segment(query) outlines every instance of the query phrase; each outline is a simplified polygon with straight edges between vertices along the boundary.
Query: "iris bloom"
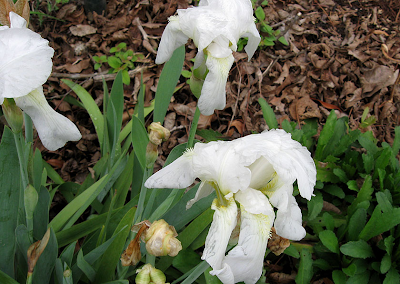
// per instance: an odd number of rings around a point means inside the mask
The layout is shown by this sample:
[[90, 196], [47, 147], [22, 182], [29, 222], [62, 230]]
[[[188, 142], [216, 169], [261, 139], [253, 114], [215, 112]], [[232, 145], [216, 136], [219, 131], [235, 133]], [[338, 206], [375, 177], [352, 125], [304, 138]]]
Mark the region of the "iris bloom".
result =
[[13, 98], [17, 106], [27, 113], [31, 117], [43, 144], [48, 150], [55, 150], [65, 145], [66, 141], [76, 141], [80, 139], [81, 135], [78, 129], [70, 120], [58, 113], [50, 107], [45, 98], [42, 86], [47, 80], [52, 70], [52, 57], [55, 51], [48, 45], [48, 41], [44, 39], [38, 34], [26, 28], [27, 23], [23, 18], [11, 11], [9, 15], [10, 21], [10, 28], [6, 26], [0, 26], [0, 104], [3, 104], [4, 98]]
[[[212, 207], [215, 211], [212, 224], [206, 239], [205, 248], [202, 259], [207, 261], [213, 269], [210, 274], [216, 275], [225, 284], [243, 281], [247, 283], [255, 283], [261, 276], [264, 256], [266, 249], [271, 227], [275, 226], [277, 234], [285, 238], [296, 240], [302, 239], [306, 233], [302, 225], [302, 214], [293, 195], [293, 184], [296, 179], [302, 197], [310, 200], [316, 180], [316, 168], [308, 150], [296, 141], [292, 140], [290, 135], [282, 130], [272, 130], [257, 134], [253, 134], [236, 140], [211, 142], [206, 144], [198, 143], [172, 163], [153, 175], [146, 181], [145, 186], [149, 188], [185, 188], [192, 184], [197, 177], [202, 181], [194, 199], [187, 203], [187, 208], [200, 199], [216, 191], [217, 198], [212, 202]], [[238, 244], [225, 256], [225, 252], [233, 230], [237, 224], [237, 216], [240, 216], [240, 230]], [[277, 208], [276, 219], [272, 205]]]
[[169, 18], [169, 22], [164, 31], [157, 54], [156, 63], [161, 64], [169, 60], [175, 49], [185, 44], [190, 37], [198, 48], [194, 69], [196, 69], [205, 63], [209, 72], [205, 79], [198, 104], [201, 113], [205, 115], [211, 115], [215, 109], [222, 110], [225, 106], [226, 102], [225, 93], [225, 87], [229, 71], [234, 61], [232, 51], [236, 51], [239, 38], [248, 37], [248, 43], [245, 49], [250, 60], [258, 46], [260, 40], [260, 36], [256, 28], [254, 21], [252, 5], [250, 0], [201, 0], [198, 7], [194, 7], [186, 9], [178, 9], [178, 15]]

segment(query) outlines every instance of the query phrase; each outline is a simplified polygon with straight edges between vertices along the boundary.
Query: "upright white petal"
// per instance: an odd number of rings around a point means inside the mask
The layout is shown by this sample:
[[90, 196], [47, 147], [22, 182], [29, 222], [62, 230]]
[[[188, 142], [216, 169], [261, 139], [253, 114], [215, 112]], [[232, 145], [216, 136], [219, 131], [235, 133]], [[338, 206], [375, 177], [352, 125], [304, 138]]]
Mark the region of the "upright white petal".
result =
[[219, 58], [213, 57], [209, 52], [206, 62], [207, 67], [209, 71], [204, 82], [200, 97], [198, 102], [198, 106], [200, 111], [203, 115], [212, 115], [215, 109], [221, 110], [224, 109], [226, 102], [226, 84], [230, 68], [233, 66], [234, 59], [232, 54], [225, 58]]
[[262, 214], [254, 215], [242, 209], [241, 212], [241, 226], [238, 245], [230, 251], [223, 261], [222, 268], [219, 270], [215, 269], [209, 273], [215, 275], [225, 284], [231, 284], [243, 281], [247, 284], [253, 284], [257, 282], [262, 273], [263, 262], [273, 220], [273, 216], [264, 215]]
[[179, 22], [179, 18], [175, 16], [169, 17], [169, 22], [166, 27], [163, 33], [159, 47], [157, 53], [156, 61], [155, 59], [156, 64], [161, 64], [169, 60], [173, 54], [174, 50], [181, 46], [186, 44], [188, 37], [181, 31]]
[[214, 182], [219, 188], [223, 195], [225, 195], [231, 192], [235, 193], [240, 190], [248, 187], [251, 177], [251, 172], [243, 163], [241, 153], [236, 150], [235, 143], [241, 143], [240, 139], [235, 141], [220, 141], [210, 142], [206, 144], [202, 143], [196, 143], [194, 148], [193, 165], [194, 173], [195, 171], [197, 177], [204, 181]]
[[186, 209], [190, 209], [194, 203], [203, 198], [208, 196], [209, 195], [214, 191], [214, 187], [208, 182], [201, 182], [201, 183], [195, 195], [195, 197], [187, 202]]
[[211, 207], [215, 212], [213, 217], [213, 221], [210, 228], [206, 239], [204, 253], [203, 251], [202, 259], [207, 261], [214, 270], [218, 270], [222, 268], [222, 261], [225, 256], [225, 252], [232, 232], [236, 225], [237, 207], [231, 193], [230, 196], [226, 196], [227, 200], [227, 206], [221, 205], [217, 199], [214, 200]]
[[252, 188], [246, 188], [248, 189], [238, 191], [235, 195], [235, 200], [239, 202], [244, 209], [248, 212], [252, 214], [261, 214], [270, 216], [273, 221], [274, 211], [267, 197], [261, 192]]
[[9, 13], [10, 23], [10, 27], [13, 28], [27, 28], [27, 23], [25, 19], [17, 14], [13, 12], [11, 12]]
[[75, 124], [70, 121], [69, 119], [58, 113], [54, 109], [50, 107], [44, 95], [42, 85], [27, 95], [19, 98], [15, 98], [15, 101], [18, 107], [19, 107], [30, 116], [36, 128], [43, 145], [50, 150], [55, 150], [64, 146], [67, 141], [77, 141], [81, 139], [81, 135]]
[[[0, 94], [0, 104], [3, 103], [4, 98], [15, 98], [24, 96], [45, 83], [52, 70], [52, 57], [55, 51], [48, 45], [48, 41], [44, 39], [38, 34], [26, 28], [10, 28], [0, 30]], [[19, 26], [18, 21], [14, 20], [15, 25]]]
[[249, 26], [249, 30], [244, 34], [240, 37], [248, 37], [248, 42], [244, 49], [245, 49], [246, 52], [248, 56], [248, 60], [249, 62], [257, 49], [259, 44], [261, 40], [261, 38], [256, 27], [254, 23], [252, 23], [254, 24]]
[[262, 155], [274, 168], [280, 179], [286, 183], [292, 183], [297, 179], [301, 196], [309, 200], [311, 199], [314, 186], [316, 182], [316, 167], [309, 151], [297, 141], [291, 139], [291, 135], [283, 130], [270, 130], [259, 134], [246, 136], [243, 139], [253, 147], [243, 148], [243, 155], [247, 156], [255, 161]]
[[191, 185], [194, 181], [196, 177], [195, 173], [193, 169], [192, 160], [194, 155], [194, 151], [192, 149], [187, 151], [180, 157], [171, 163], [148, 178], [144, 185], [148, 188], [185, 188]]
[[276, 218], [274, 226], [278, 235], [288, 239], [298, 241], [305, 237], [306, 233], [305, 229], [302, 225], [302, 216], [301, 211], [294, 197], [290, 195], [290, 202], [289, 206], [286, 210], [278, 209]]

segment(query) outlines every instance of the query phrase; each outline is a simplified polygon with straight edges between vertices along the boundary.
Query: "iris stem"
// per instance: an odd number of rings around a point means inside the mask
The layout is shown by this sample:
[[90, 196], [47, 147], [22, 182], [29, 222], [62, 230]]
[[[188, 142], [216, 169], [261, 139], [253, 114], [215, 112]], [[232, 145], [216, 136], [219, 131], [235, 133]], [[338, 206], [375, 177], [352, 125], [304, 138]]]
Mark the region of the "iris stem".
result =
[[198, 107], [196, 107], [196, 109], [192, 122], [190, 130], [187, 144], [187, 148], [192, 148], [194, 143], [194, 139], [196, 132], [200, 115], [200, 111]]
[[25, 132], [25, 139], [26, 143], [33, 142], [33, 124], [31, 119], [30, 116], [25, 113], [24, 114]]

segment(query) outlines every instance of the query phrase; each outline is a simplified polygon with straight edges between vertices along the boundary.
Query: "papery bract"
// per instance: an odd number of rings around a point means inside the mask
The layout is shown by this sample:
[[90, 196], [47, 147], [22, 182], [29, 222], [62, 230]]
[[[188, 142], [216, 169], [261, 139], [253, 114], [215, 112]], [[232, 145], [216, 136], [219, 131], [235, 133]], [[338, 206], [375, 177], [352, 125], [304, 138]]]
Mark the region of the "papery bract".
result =
[[[283, 237], [298, 240], [305, 236], [305, 230], [302, 226], [301, 211], [293, 196], [293, 183], [297, 180], [301, 197], [310, 200], [316, 180], [316, 170], [315, 165], [308, 150], [296, 141], [292, 140], [290, 135], [282, 130], [271, 130], [258, 134], [254, 134], [231, 141], [219, 141], [206, 144], [200, 143], [195, 144], [194, 148], [185, 152], [182, 156], [152, 176], [146, 181], [145, 186], [151, 188], [183, 188], [191, 185], [197, 176], [202, 182], [194, 199], [188, 202], [188, 209], [195, 202], [215, 191], [217, 196], [211, 208], [215, 210], [214, 219], [207, 237], [203, 257], [213, 268], [212, 274], [217, 275], [223, 283], [234, 283], [242, 281], [246, 283], [255, 283], [261, 275], [264, 255], [268, 240], [270, 230], [275, 220], [275, 226], [278, 234]], [[241, 221], [238, 245], [225, 256], [225, 251], [231, 234], [236, 224], [237, 207], [236, 202], [240, 203], [240, 217]], [[278, 207], [276, 220], [274, 211], [271, 205]]]
[[198, 48], [194, 69], [205, 63], [209, 71], [204, 82], [199, 101], [198, 106], [202, 114], [207, 115], [211, 115], [215, 109], [223, 109], [226, 103], [225, 92], [225, 87], [229, 71], [234, 61], [232, 51], [236, 51], [239, 38], [244, 37], [248, 37], [248, 43], [245, 48], [250, 60], [258, 46], [261, 39], [255, 25], [254, 21], [252, 5], [250, 0], [201, 0], [198, 7], [193, 7], [186, 9], [178, 9], [178, 15], [169, 18], [169, 23], [165, 29], [158, 50], [156, 61], [157, 64], [162, 64], [170, 59], [175, 49], [185, 44], [190, 37]]

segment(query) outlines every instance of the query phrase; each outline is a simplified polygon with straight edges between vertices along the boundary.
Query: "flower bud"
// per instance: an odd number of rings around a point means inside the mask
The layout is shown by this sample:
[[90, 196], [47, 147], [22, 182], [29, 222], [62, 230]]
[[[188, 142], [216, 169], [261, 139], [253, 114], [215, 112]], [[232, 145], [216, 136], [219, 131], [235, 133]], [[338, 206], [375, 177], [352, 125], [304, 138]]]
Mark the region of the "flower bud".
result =
[[153, 268], [150, 273], [150, 277], [152, 282], [155, 284], [165, 284], [166, 280], [166, 276], [165, 275], [161, 270], [154, 268]]
[[153, 122], [148, 128], [149, 134], [149, 138], [150, 142], [158, 146], [159, 145], [164, 141], [168, 140], [170, 136], [170, 131], [164, 127], [162, 126], [160, 122]]
[[137, 269], [136, 273], [138, 273], [135, 279], [136, 284], [148, 284], [152, 283], [157, 284], [165, 284], [166, 281], [166, 277], [164, 273], [160, 270], [155, 268], [150, 264], [145, 264], [141, 269]]
[[151, 167], [154, 163], [156, 160], [158, 156], [158, 152], [157, 148], [162, 142], [167, 140], [170, 136], [170, 131], [162, 126], [160, 122], [154, 122], [148, 127], [149, 135], [149, 142], [146, 149], [146, 165], [147, 167]]
[[9, 99], [5, 98], [3, 103], [2, 105], [2, 109], [7, 122], [13, 131], [14, 133], [18, 133], [22, 130], [23, 124], [23, 114], [20, 108], [18, 107], [13, 99]]
[[146, 248], [149, 253], [156, 256], [165, 256], [167, 255], [172, 256], [176, 256], [182, 248], [180, 241], [175, 237], [178, 235], [174, 227], [170, 225], [162, 219], [157, 221], [153, 222], [149, 229], [147, 230], [144, 241], [146, 242]]
[[137, 275], [135, 279], [135, 283], [138, 284], [149, 284], [151, 280], [150, 275], [151, 269], [153, 268], [151, 264], [145, 264], [141, 269], [137, 269]]
[[35, 210], [38, 200], [38, 194], [36, 190], [32, 185], [28, 184], [24, 191], [24, 202], [26, 214], [26, 218], [30, 220], [33, 219], [34, 210]]

